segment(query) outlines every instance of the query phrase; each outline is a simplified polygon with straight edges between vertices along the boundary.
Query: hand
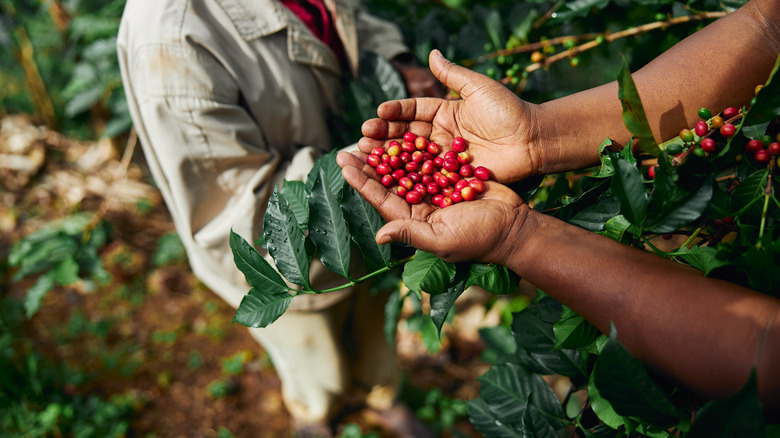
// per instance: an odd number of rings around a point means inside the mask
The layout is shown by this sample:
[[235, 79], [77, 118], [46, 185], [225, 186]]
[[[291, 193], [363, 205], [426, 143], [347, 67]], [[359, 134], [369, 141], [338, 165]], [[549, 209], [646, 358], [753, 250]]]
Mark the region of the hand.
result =
[[418, 98], [384, 102], [378, 109], [379, 118], [366, 121], [362, 128], [365, 137], [359, 141], [359, 149], [367, 154], [376, 146], [384, 146], [386, 141], [401, 138], [406, 130], [425, 136], [438, 143], [447, 151], [453, 138], [459, 136], [468, 141], [474, 165], [489, 168], [498, 182], [511, 183], [539, 173], [544, 169], [534, 114], [537, 107], [521, 100], [503, 85], [485, 76], [447, 61], [438, 50], [433, 50], [429, 59], [431, 71], [445, 85], [459, 94], [463, 98], [459, 100], [447, 100], [431, 98]]
[[498, 183], [488, 181], [484, 192], [476, 200], [458, 203], [443, 209], [436, 208], [427, 202], [411, 205], [379, 183], [376, 171], [365, 162], [366, 154], [356, 151], [351, 153], [343, 152], [338, 155], [337, 160], [345, 180], [380, 213], [387, 222], [377, 233], [376, 241], [381, 244], [399, 241], [433, 254], [447, 261], [454, 262], [474, 260], [504, 264], [509, 256], [518, 250], [512, 246], [517, 244], [526, 217], [530, 208], [510, 189]]

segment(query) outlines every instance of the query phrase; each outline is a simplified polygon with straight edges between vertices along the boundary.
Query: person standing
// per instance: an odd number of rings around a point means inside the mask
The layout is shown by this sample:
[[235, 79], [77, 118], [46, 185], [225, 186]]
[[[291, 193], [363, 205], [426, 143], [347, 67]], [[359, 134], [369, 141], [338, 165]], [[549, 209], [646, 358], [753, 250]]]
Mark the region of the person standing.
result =
[[[231, 229], [251, 242], [261, 237], [263, 216], [273, 188], [283, 181], [305, 180], [316, 159], [333, 147], [327, 121], [329, 114], [338, 114], [341, 85], [345, 75], [357, 75], [359, 55], [371, 51], [397, 65], [413, 94], [443, 95], [440, 84], [428, 70], [409, 63], [410, 54], [397, 27], [368, 14], [356, 0], [128, 0], [118, 34], [118, 56], [129, 107], [148, 165], [165, 201], [196, 276], [234, 308], [250, 288], [234, 264], [228, 238]], [[295, 297], [289, 311], [268, 328], [248, 329], [270, 355], [281, 380], [283, 398], [301, 436], [330, 436], [328, 423], [345, 397], [359, 397], [371, 408], [399, 420], [399, 433], [414, 436], [415, 417], [396, 401], [397, 370], [394, 347], [383, 341], [383, 301], [351, 289], [334, 293]], [[326, 288], [343, 282], [315, 260], [310, 274], [315, 287]]]

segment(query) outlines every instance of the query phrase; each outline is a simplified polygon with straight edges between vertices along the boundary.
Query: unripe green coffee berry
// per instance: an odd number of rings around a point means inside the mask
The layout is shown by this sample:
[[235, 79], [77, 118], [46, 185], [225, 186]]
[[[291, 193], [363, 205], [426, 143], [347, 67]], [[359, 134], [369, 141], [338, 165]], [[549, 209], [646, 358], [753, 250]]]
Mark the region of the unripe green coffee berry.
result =
[[685, 129], [681, 130], [679, 135], [680, 139], [684, 141], [685, 142], [689, 142], [693, 140], [694, 139], [694, 135], [692, 131], [688, 129]]
[[698, 110], [698, 114], [701, 119], [706, 120], [710, 119], [712, 116], [711, 111], [708, 109], [703, 107]]
[[665, 149], [668, 155], [676, 155], [682, 152], [682, 146], [678, 144], [674, 143], [669, 145]]

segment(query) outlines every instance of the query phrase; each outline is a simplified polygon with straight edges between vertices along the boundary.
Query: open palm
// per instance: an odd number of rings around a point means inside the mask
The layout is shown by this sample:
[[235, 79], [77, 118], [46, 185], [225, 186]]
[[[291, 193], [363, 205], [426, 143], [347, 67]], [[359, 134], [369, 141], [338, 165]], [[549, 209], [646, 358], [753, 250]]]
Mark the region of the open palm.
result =
[[406, 131], [425, 136], [448, 150], [453, 137], [463, 137], [468, 143], [474, 166], [483, 166], [490, 169], [495, 179], [503, 183], [511, 183], [540, 173], [543, 165], [536, 135], [533, 105], [520, 99], [503, 85], [485, 76], [449, 62], [437, 51], [433, 51], [429, 59], [431, 70], [440, 81], [462, 97], [456, 101], [432, 98], [418, 98], [384, 102], [378, 109], [379, 118], [366, 121], [362, 129], [365, 136], [359, 143], [360, 150], [368, 154], [374, 147], [383, 146], [390, 140], [401, 138]]

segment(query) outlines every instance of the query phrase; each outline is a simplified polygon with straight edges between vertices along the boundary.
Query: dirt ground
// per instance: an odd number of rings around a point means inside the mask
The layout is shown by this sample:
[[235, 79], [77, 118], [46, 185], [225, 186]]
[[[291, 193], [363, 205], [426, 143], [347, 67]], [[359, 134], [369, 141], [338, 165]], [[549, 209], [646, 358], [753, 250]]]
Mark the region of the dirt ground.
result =
[[[37, 347], [54, 360], [63, 362], [87, 376], [81, 383], [69, 385], [65, 390], [78, 394], [98, 394], [106, 398], [120, 396], [133, 401], [134, 415], [129, 436], [148, 437], [291, 437], [291, 420], [282, 403], [279, 381], [270, 359], [242, 326], [230, 322], [234, 311], [194, 278], [181, 254], [158, 264], [154, 260], [163, 237], [174, 231], [171, 220], [145, 169], [141, 150], [134, 139], [119, 145], [107, 141], [76, 142], [30, 124], [25, 118], [0, 119], [0, 153], [6, 158], [0, 168], [2, 206], [0, 210], [0, 243], [4, 248], [48, 222], [76, 211], [93, 212], [112, 224], [113, 233], [101, 256], [112, 280], [91, 291], [82, 283], [56, 288], [47, 295], [37, 315], [29, 323]], [[398, 341], [399, 361], [404, 373], [403, 396], [413, 409], [420, 409], [419, 400], [436, 387], [446, 399], [468, 400], [479, 393], [476, 378], [488, 368], [479, 358], [482, 346], [475, 330], [487, 320], [479, 300], [471, 306], [466, 299], [438, 354], [428, 353], [417, 335], [399, 326]], [[364, 432], [375, 431], [380, 437], [388, 435], [368, 412], [355, 407], [334, 420], [338, 431], [351, 422], [360, 425]], [[459, 416], [453, 428], [439, 432], [441, 436], [478, 437], [465, 416]], [[8, 283], [10, 296], [22, 297], [34, 279]]]

